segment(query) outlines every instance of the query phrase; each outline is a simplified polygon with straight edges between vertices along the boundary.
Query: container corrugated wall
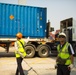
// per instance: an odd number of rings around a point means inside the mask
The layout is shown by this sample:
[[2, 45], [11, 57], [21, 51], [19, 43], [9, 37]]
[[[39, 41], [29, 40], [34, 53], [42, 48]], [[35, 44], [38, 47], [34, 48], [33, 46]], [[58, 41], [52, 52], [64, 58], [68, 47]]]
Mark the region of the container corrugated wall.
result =
[[21, 32], [22, 33], [24, 37], [29, 37], [27, 36], [32, 37], [45, 37], [46, 35], [46, 8], [37, 7], [27, 6], [16, 5], [8, 4], [0, 3], [0, 37], [15, 37], [15, 35], [19, 32]]

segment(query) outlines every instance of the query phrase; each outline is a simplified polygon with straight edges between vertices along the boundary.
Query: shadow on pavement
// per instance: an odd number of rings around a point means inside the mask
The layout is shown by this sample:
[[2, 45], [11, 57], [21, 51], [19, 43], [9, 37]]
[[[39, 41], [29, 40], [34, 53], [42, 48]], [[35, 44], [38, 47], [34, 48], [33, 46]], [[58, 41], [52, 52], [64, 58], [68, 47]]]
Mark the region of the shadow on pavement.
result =
[[28, 75], [28, 72], [33, 68], [31, 68], [27, 70], [24, 70], [24, 74], [27, 75]]
[[27, 75], [28, 75], [28, 70], [24, 70], [24, 74]]
[[5, 53], [7, 52], [0, 52], [0, 57], [15, 57], [15, 53], [13, 52]]

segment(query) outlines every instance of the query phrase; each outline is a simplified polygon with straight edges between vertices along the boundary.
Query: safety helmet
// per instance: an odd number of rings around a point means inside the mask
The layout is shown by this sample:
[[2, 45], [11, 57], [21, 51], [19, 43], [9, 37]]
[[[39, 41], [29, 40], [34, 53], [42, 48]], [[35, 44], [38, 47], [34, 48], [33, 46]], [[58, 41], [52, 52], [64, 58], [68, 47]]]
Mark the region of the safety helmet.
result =
[[61, 36], [65, 36], [66, 38], [66, 34], [62, 32], [58, 35]]
[[22, 37], [22, 32], [21, 34], [20, 32], [16, 34], [16, 38], [17, 37], [21, 39]]

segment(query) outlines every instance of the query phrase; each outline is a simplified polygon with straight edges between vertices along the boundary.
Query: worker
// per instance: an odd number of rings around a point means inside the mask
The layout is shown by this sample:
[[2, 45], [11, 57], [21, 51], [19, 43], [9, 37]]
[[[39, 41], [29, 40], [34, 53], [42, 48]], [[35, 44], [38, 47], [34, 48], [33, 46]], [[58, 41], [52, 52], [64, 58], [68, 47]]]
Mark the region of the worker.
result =
[[17, 33], [16, 38], [17, 36], [17, 41], [15, 43], [15, 49], [16, 47], [15, 53], [17, 62], [17, 66], [16, 75], [18, 75], [20, 72], [20, 75], [24, 75], [24, 74], [21, 63], [22, 63], [23, 58], [26, 56], [26, 53], [24, 49], [25, 43], [24, 39], [23, 41], [22, 38], [22, 33]]
[[71, 70], [74, 66], [74, 56], [73, 58], [74, 51], [71, 44], [67, 42], [66, 41], [66, 34], [62, 32], [59, 34], [59, 40], [60, 42], [57, 47], [58, 54], [56, 59], [56, 63], [55, 67], [57, 68], [57, 75], [70, 75]]

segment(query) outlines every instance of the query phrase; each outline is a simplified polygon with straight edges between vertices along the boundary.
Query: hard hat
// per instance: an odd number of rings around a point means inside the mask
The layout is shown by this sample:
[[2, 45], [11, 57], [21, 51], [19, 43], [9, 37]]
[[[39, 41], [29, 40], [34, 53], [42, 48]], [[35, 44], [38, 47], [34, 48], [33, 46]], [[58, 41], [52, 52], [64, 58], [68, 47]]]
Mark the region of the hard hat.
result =
[[66, 34], [62, 32], [58, 35], [61, 36], [65, 36], [66, 38]]
[[21, 34], [20, 32], [16, 34], [16, 37], [21, 38], [22, 38], [22, 32]]

